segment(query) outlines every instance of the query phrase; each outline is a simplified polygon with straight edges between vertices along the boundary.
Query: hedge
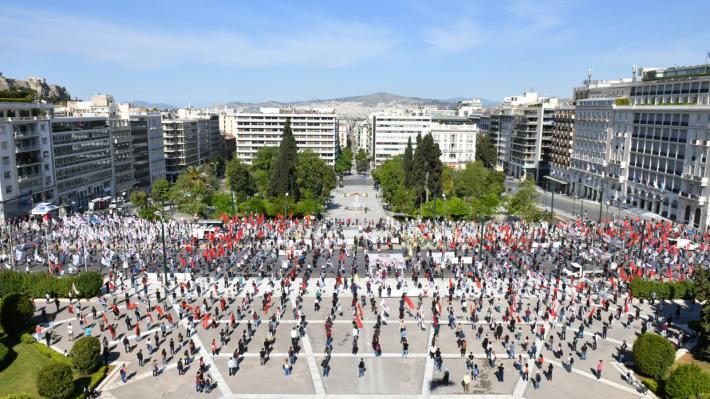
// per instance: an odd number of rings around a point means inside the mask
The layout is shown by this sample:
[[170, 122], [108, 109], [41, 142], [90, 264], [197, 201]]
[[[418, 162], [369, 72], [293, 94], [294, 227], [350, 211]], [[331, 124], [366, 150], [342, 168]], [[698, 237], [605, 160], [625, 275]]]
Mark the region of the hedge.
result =
[[634, 297], [639, 298], [643, 298], [648, 300], [652, 298], [652, 293], [656, 292], [656, 299], [660, 300], [671, 299], [689, 299], [694, 293], [694, 284], [690, 281], [677, 281], [671, 282], [653, 281], [645, 280], [641, 278], [635, 278], [631, 281], [629, 286]]
[[667, 339], [656, 334], [646, 333], [638, 337], [633, 345], [632, 354], [636, 371], [643, 375], [657, 379], [663, 378], [675, 359], [675, 349], [672, 343]]
[[66, 364], [54, 362], [43, 367], [37, 375], [36, 384], [39, 394], [45, 397], [56, 399], [68, 399], [74, 394], [74, 384], [71, 367]]
[[27, 295], [20, 293], [14, 293], [4, 297], [0, 303], [0, 325], [6, 333], [13, 336], [21, 332], [34, 313], [34, 305], [28, 297]]
[[72, 367], [82, 375], [88, 375], [97, 370], [101, 363], [101, 345], [97, 337], [86, 336], [81, 338], [75, 342], [70, 351], [69, 356], [72, 360]]
[[674, 370], [666, 382], [665, 389], [666, 394], [669, 399], [684, 399], [696, 397], [698, 394], [710, 392], [710, 375], [694, 364], [685, 364]]
[[640, 377], [641, 382], [650, 390], [654, 393], [659, 394], [661, 394], [662, 383], [662, 379], [661, 381], [648, 377]]
[[8, 364], [10, 360], [10, 348], [9, 348], [4, 344], [0, 342], [0, 370], [4, 369]]
[[39, 353], [47, 357], [55, 362], [62, 363], [71, 366], [71, 359], [63, 355], [49, 347], [39, 342], [32, 343], [32, 347]]
[[0, 399], [36, 399], [35, 397], [27, 393], [13, 393], [0, 397]]
[[[23, 273], [10, 270], [0, 271], [0, 296], [3, 297], [12, 293], [22, 292], [34, 298], [43, 298], [47, 292], [53, 296], [57, 296], [67, 298], [71, 291], [73, 297], [90, 298], [97, 296], [99, 293], [103, 284], [103, 279], [100, 273], [94, 272], [84, 272], [74, 276], [55, 277], [43, 272]], [[72, 293], [72, 285], [75, 285], [80, 294]]]
[[[89, 390], [94, 389], [102, 382], [107, 375], [109, 370], [109, 367], [103, 364], [97, 371], [92, 374], [87, 386]], [[78, 388], [83, 390], [84, 384], [85, 379], [79, 379], [78, 382]], [[79, 395], [78, 399], [87, 399], [83, 392]]]

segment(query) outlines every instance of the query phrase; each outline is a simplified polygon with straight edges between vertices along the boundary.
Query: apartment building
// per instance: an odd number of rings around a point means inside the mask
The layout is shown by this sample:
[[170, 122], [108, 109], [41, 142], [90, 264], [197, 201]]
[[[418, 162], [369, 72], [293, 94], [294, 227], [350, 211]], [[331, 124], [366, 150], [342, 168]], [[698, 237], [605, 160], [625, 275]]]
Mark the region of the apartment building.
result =
[[134, 167], [135, 163], [132, 132], [132, 127], [129, 120], [115, 117], [107, 119], [111, 133], [111, 141], [113, 149], [113, 163], [114, 185], [116, 194], [123, 195], [127, 195], [134, 187], [136, 183]]
[[561, 102], [554, 110], [552, 140], [550, 146], [550, 174], [544, 178], [548, 179], [546, 185], [549, 189], [559, 192], [568, 193], [568, 185], [570, 169], [569, 170], [571, 156], [573, 151], [575, 120], [575, 108], [570, 101]]
[[113, 178], [113, 160], [111, 136], [108, 117], [87, 117], [63, 117], [51, 119], [51, 137], [57, 192], [57, 204], [65, 206], [74, 211], [86, 210], [91, 199], [114, 195]]
[[372, 138], [371, 141], [371, 157], [374, 167], [378, 166], [395, 156], [404, 153], [408, 140], [410, 139], [414, 147], [417, 135], [423, 136], [431, 132], [432, 122], [430, 112], [423, 110], [405, 110], [397, 112], [377, 113], [370, 116], [370, 122]]
[[554, 111], [560, 101], [556, 98], [545, 98], [539, 97], [537, 101], [521, 107], [514, 114], [512, 134], [510, 138], [510, 155], [507, 172], [511, 176], [518, 179], [525, 178], [533, 178], [538, 184], [542, 183], [542, 179], [549, 174], [550, 169], [551, 147], [554, 115]]
[[3, 222], [8, 219], [26, 216], [29, 211], [38, 203], [56, 201], [56, 187], [54, 174], [50, 119], [54, 108], [50, 104], [0, 102], [0, 218]]
[[301, 110], [293, 109], [261, 108], [240, 112], [228, 112], [220, 115], [220, 124], [224, 134], [229, 134], [234, 136], [236, 140], [236, 152], [239, 159], [249, 164], [259, 149], [263, 147], [278, 147], [281, 141], [285, 121], [290, 119], [290, 126], [299, 151], [311, 150], [329, 165], [334, 165], [336, 149], [338, 142], [338, 116], [331, 111]]
[[179, 174], [183, 172], [190, 166], [200, 166], [200, 161], [199, 144], [200, 126], [204, 127], [203, 123], [196, 119], [179, 119], [173, 115], [168, 115], [162, 119], [162, 126], [164, 141], [164, 147], [166, 178], [168, 181], [175, 182]]

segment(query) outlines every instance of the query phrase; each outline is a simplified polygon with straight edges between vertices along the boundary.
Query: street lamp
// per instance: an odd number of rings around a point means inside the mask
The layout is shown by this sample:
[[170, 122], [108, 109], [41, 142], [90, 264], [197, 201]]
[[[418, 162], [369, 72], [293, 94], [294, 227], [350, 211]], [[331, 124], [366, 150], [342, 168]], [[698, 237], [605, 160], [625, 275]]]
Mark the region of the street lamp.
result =
[[444, 193], [442, 193], [443, 201], [444, 201], [443, 218], [445, 222], [447, 220], [446, 207], [446, 194]]
[[162, 252], [162, 261], [163, 265], [164, 281], [166, 290], [168, 286], [168, 272], [166, 260], [166, 247], [165, 238], [164, 219], [161, 211], [158, 211], [154, 214], [160, 219], [161, 223], [161, 230]]
[[285, 220], [287, 209], [287, 203], [289, 194], [287, 191], [285, 194], [284, 211], [284, 218]]

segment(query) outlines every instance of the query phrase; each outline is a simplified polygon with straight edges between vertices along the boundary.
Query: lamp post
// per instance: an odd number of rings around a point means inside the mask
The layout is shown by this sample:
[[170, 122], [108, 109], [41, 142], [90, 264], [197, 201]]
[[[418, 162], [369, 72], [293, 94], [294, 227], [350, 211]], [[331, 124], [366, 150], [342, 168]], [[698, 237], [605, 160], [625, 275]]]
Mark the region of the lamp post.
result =
[[168, 272], [166, 260], [166, 249], [165, 236], [164, 221], [163, 216], [161, 211], [159, 211], [154, 214], [159, 217], [161, 222], [161, 230], [162, 252], [162, 258], [165, 288], [167, 289], [168, 285]]
[[284, 212], [284, 220], [287, 214], [287, 206], [289, 193], [287, 191], [285, 194]]
[[443, 218], [445, 222], [447, 220], [446, 207], [446, 194], [444, 193], [442, 193], [444, 209], [443, 210]]

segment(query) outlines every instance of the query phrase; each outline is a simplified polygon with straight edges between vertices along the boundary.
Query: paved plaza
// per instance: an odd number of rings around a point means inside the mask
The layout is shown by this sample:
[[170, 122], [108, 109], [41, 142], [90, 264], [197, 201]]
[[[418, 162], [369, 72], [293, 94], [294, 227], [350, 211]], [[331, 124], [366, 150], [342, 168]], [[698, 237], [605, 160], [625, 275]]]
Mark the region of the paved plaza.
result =
[[[409, 354], [402, 354], [400, 323], [396, 315], [402, 291], [394, 290], [391, 297], [380, 298], [375, 294], [378, 313], [385, 305], [391, 312], [380, 333], [381, 355], [377, 356], [370, 346], [377, 318], [369, 302], [352, 309], [348, 290], [341, 289], [343, 316], [336, 313], [332, 329], [333, 341], [329, 376], [324, 377], [321, 365], [326, 349], [326, 319], [330, 313], [330, 295], [323, 295], [321, 310], [315, 311], [316, 278], [307, 284], [301, 310], [307, 323], [291, 376], [285, 377], [282, 367], [292, 343], [289, 332], [300, 323], [294, 318], [293, 307], [298, 289], [291, 289], [276, 330], [275, 341], [267, 363], [261, 366], [259, 352], [268, 332], [268, 319], [259, 303], [254, 310], [262, 321], [247, 341], [235, 375], [229, 376], [227, 364], [247, 328], [247, 318], [237, 322], [235, 329], [229, 328], [230, 316], [250, 289], [234, 293], [230, 284], [198, 281], [200, 285], [212, 290], [214, 301], [208, 296], [185, 298], [191, 306], [198, 307], [205, 299], [209, 313], [215, 314], [220, 306], [216, 298], [225, 298], [226, 311], [219, 316], [216, 328], [205, 328], [198, 322], [193, 328], [193, 336], [187, 336], [187, 318], [180, 321], [174, 328], [169, 326], [167, 315], [178, 321], [177, 307], [182, 298], [158, 302], [149, 289], [153, 309], [156, 305], [167, 308], [162, 319], [154, 311], [148, 316], [148, 301], [140, 302], [132, 292], [128, 303], [137, 304], [137, 309], [126, 310], [125, 294], [114, 295], [120, 317], [113, 318], [109, 299], [106, 313], [115, 327], [116, 339], [112, 340], [108, 330], [102, 333], [97, 325], [103, 311], [96, 300], [76, 302], [70, 307], [68, 301], [61, 301], [58, 313], [54, 304], [38, 303], [38, 318], [43, 309], [54, 318], [52, 329], [58, 337], [51, 345], [59, 352], [68, 351], [72, 343], [68, 336], [67, 324], [73, 324], [73, 332], [78, 331], [77, 315], [82, 308], [94, 336], [107, 337], [110, 342], [111, 362], [117, 367], [101, 387], [103, 397], [112, 398], [140, 397], [214, 397], [237, 398], [353, 396], [369, 394], [411, 397], [464, 394], [460, 379], [468, 371], [466, 358], [461, 355], [454, 329], [441, 322], [437, 343], [444, 362], [440, 371], [429, 355], [429, 345], [434, 334], [432, 322], [425, 318], [423, 330], [408, 307], [402, 321], [409, 344]], [[564, 354], [558, 358], [551, 350], [543, 349], [544, 363], [538, 366], [528, 359], [521, 344], [529, 337], [531, 343], [536, 341], [531, 323], [520, 322], [523, 339], [514, 342], [515, 359], [521, 352], [529, 366], [531, 379], [539, 372], [543, 378], [538, 389], [524, 379], [500, 342], [492, 339], [495, 365], [488, 359], [482, 345], [483, 338], [493, 339], [494, 332], [486, 320], [471, 323], [455, 297], [452, 304], [456, 321], [469, 344], [465, 356], [472, 352], [480, 372], [469, 392], [480, 397], [519, 398], [593, 398], [603, 394], [615, 398], [641, 397], [622, 377], [627, 371], [616, 356], [624, 339], [631, 345], [644, 320], [636, 320], [626, 328], [621, 321], [615, 321], [604, 340], [599, 337], [596, 351], [590, 349], [586, 361], [576, 352], [574, 366], [568, 371], [561, 366], [571, 351], [572, 329], [568, 329], [567, 340], [560, 340], [561, 328], [557, 323], [538, 324], [552, 327], [538, 346], [554, 335], [553, 350], [559, 341], [564, 343]], [[216, 384], [211, 393], [196, 393], [194, 380], [200, 356]], [[176, 365], [187, 347], [180, 347], [178, 333], [194, 341], [197, 350], [182, 376], [178, 375]], [[680, 307], [680, 322], [696, 316], [699, 308], [683, 303], [657, 303], [656, 311], [664, 309], [671, 315]], [[492, 320], [502, 320], [503, 314], [496, 310], [506, 306], [503, 298], [492, 295], [493, 303], [485, 302], [480, 314], [491, 312]], [[357, 353], [353, 354], [353, 314], [360, 310], [362, 314]], [[140, 315], [140, 337], [126, 326], [125, 317], [132, 317], [137, 310]], [[595, 320], [579, 343], [591, 346], [593, 332], [600, 332], [602, 323]], [[261, 292], [270, 289], [266, 280], [247, 281], [246, 287], [257, 286]], [[162, 361], [161, 353], [171, 340], [175, 341], [175, 352]], [[445, 291], [447, 282], [443, 279], [426, 285], [429, 289]], [[635, 303], [643, 318], [654, 309], [648, 304]], [[126, 366], [129, 381], [123, 384], [116, 370], [122, 365]], [[603, 360], [605, 366], [601, 380], [594, 376], [598, 360]], [[522, 308], [534, 308], [537, 299], [532, 296], [523, 300]], [[333, 292], [335, 281], [329, 278], [325, 280], [325, 293]], [[358, 379], [358, 364], [362, 358], [366, 369], [364, 377]], [[225, 345], [220, 343], [220, 331], [226, 328], [229, 332]], [[416, 299], [423, 291], [413, 287], [406, 294]], [[152, 360], [158, 360], [159, 376], [152, 376]], [[138, 366], [137, 353], [140, 349], [144, 355], [144, 366]], [[423, 309], [431, 308], [432, 298], [423, 297]], [[148, 340], [157, 348], [152, 355], [148, 353]], [[125, 335], [130, 341], [127, 354], [122, 341]], [[97, 321], [90, 316], [92, 306], [98, 311]], [[443, 385], [442, 380], [447, 371], [450, 383]], [[476, 338], [478, 327], [483, 328], [483, 336]], [[212, 355], [211, 342], [216, 342], [217, 350]], [[163, 338], [160, 323], [168, 327]], [[155, 280], [149, 286], [158, 288], [161, 284]], [[552, 364], [552, 378], [548, 380], [547, 373]], [[272, 297], [281, 296], [278, 287]], [[506, 328], [504, 334], [514, 335]]]

